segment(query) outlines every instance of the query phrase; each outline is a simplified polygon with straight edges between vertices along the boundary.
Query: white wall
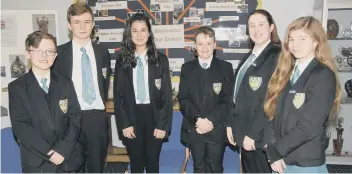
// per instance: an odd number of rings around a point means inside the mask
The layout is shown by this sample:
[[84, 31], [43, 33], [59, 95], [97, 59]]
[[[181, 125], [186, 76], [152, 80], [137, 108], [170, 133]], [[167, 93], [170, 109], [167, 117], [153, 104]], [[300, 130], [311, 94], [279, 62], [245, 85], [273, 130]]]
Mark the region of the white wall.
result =
[[304, 16], [313, 15], [313, 10], [314, 0], [262, 0], [263, 6], [263, 8], [271, 13], [277, 25], [279, 35], [281, 40], [284, 38], [286, 31], [288, 25], [294, 20], [299, 17]]
[[59, 43], [57, 44], [62, 44], [67, 42], [69, 41], [68, 34], [66, 15], [67, 10], [70, 5], [72, 4], [72, 0], [1, 0], [1, 10], [56, 10], [58, 15], [59, 35]]

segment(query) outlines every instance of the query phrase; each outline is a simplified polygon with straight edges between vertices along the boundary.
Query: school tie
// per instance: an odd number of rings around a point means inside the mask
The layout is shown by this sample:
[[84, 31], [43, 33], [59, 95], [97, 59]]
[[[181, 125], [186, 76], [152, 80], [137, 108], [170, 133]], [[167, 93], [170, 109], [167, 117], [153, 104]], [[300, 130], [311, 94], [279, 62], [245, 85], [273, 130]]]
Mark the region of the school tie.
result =
[[296, 65], [294, 69], [294, 72], [290, 80], [290, 81], [292, 85], [295, 84], [295, 83], [298, 79], [300, 75], [300, 71], [298, 67], [298, 65]]
[[139, 55], [137, 58], [137, 89], [137, 99], [141, 102], [145, 101], [146, 97], [145, 85], [144, 72], [144, 68], [143, 64], [142, 59]]
[[202, 63], [202, 65], [201, 65], [203, 69], [206, 69], [208, 64], [206, 63]]
[[40, 81], [42, 84], [41, 88], [46, 92], [44, 93], [48, 93], [48, 89], [49, 91], [48, 87], [46, 83], [47, 82], [47, 78], [42, 78]]
[[235, 82], [234, 99], [233, 101], [235, 101], [237, 94], [238, 91], [241, 84], [243, 78], [246, 72], [250, 66], [253, 62], [253, 61], [256, 57], [256, 55], [255, 54], [251, 54], [240, 70], [238, 73], [236, 82]]
[[93, 102], [96, 98], [96, 94], [95, 92], [93, 80], [92, 69], [89, 56], [87, 55], [86, 50], [83, 46], [80, 50], [82, 51], [81, 63], [82, 75], [82, 96], [83, 100], [89, 104], [89, 105], [93, 103]]

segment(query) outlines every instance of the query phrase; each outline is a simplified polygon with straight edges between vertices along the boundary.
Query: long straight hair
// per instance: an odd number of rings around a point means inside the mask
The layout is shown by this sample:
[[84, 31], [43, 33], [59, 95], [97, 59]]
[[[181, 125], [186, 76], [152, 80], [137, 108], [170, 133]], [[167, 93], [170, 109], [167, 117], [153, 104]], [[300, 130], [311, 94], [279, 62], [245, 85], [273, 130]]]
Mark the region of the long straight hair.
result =
[[[249, 21], [249, 18], [254, 15], [256, 14], [260, 14], [266, 17], [267, 20], [269, 24], [269, 26], [273, 24], [274, 27], [271, 33], [271, 41], [276, 45], [280, 47], [281, 47], [281, 42], [279, 37], [278, 34], [276, 25], [272, 16], [269, 12], [263, 9], [257, 9], [249, 14], [247, 21]], [[251, 38], [249, 38], [250, 42], [249, 43], [251, 48], [253, 49], [255, 45], [255, 44]], [[249, 36], [249, 27], [247, 27], [247, 32]], [[246, 25], [249, 26], [249, 24]]]
[[288, 82], [294, 66], [296, 58], [293, 56], [289, 49], [289, 37], [291, 32], [301, 29], [307, 34], [315, 41], [318, 43], [315, 49], [315, 56], [316, 60], [325, 65], [334, 72], [336, 79], [336, 94], [333, 107], [331, 110], [329, 115], [330, 119], [334, 119], [338, 113], [339, 109], [341, 94], [341, 89], [337, 75], [336, 67], [333, 59], [331, 51], [329, 47], [327, 37], [325, 33], [321, 23], [313, 17], [309, 16], [305, 17], [301, 17], [292, 22], [288, 27], [284, 41], [282, 51], [279, 57], [277, 66], [269, 82], [265, 101], [264, 106], [264, 110], [266, 114], [269, 119], [273, 119], [277, 105], [277, 101], [280, 94]]
[[122, 60], [121, 63], [122, 67], [135, 67], [137, 63], [136, 56], [135, 58], [136, 45], [133, 43], [132, 38], [131, 29], [133, 22], [138, 21], [142, 21], [146, 23], [148, 30], [149, 36], [146, 44], [147, 46], [147, 50], [148, 64], [158, 64], [159, 62], [157, 51], [154, 40], [154, 37], [149, 19], [148, 17], [142, 14], [138, 13], [135, 13], [130, 19], [126, 21], [126, 26], [123, 33], [123, 38], [121, 51], [122, 57], [121, 55]]

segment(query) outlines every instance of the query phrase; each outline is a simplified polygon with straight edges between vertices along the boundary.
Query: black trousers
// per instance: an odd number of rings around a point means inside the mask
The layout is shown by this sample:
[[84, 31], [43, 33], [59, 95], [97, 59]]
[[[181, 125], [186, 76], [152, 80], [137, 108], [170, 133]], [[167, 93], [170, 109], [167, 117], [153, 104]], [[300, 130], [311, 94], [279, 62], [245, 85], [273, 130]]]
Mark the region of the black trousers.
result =
[[126, 146], [130, 160], [130, 167], [132, 173], [144, 173], [144, 168], [147, 173], [159, 173], [159, 158], [163, 140], [157, 139], [153, 136], [154, 134], [155, 127], [153, 123], [153, 118], [151, 105], [147, 104], [136, 104], [136, 121], [134, 129], [136, 138], [132, 139], [124, 138], [124, 142]]
[[193, 172], [196, 173], [222, 173], [223, 171], [223, 160], [225, 148], [225, 144], [223, 143], [218, 144], [214, 143], [208, 143], [203, 140], [202, 135], [198, 134], [195, 130], [191, 130], [190, 135], [190, 148], [193, 161]]
[[252, 151], [246, 151], [246, 150], [242, 148], [241, 151], [241, 158], [243, 173], [272, 173], [271, 167], [266, 156], [266, 152], [261, 149], [259, 149]]
[[[82, 111], [82, 115], [81, 132], [79, 139], [79, 141], [86, 153], [85, 160], [87, 164], [88, 173], [103, 173], [104, 166], [107, 153], [109, 134], [109, 126], [108, 124], [109, 114], [102, 110], [88, 110], [86, 111]], [[79, 172], [84, 172], [85, 163], [84, 162]]]

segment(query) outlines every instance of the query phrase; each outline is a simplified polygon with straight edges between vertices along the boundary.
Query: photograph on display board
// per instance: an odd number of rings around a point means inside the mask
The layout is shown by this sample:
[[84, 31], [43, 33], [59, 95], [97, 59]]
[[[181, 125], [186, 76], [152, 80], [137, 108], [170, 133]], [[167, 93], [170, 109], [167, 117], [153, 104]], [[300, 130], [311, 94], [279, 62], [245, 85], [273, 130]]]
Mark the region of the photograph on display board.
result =
[[24, 55], [11, 55], [9, 56], [10, 68], [11, 74], [11, 78], [18, 78], [25, 74], [27, 72], [27, 68], [26, 61], [27, 61]]
[[6, 67], [5, 66], [1, 66], [1, 77], [6, 77]]
[[40, 31], [51, 34], [52, 35], [56, 38], [56, 23], [55, 14], [34, 14], [33, 13], [32, 18], [33, 31]]

